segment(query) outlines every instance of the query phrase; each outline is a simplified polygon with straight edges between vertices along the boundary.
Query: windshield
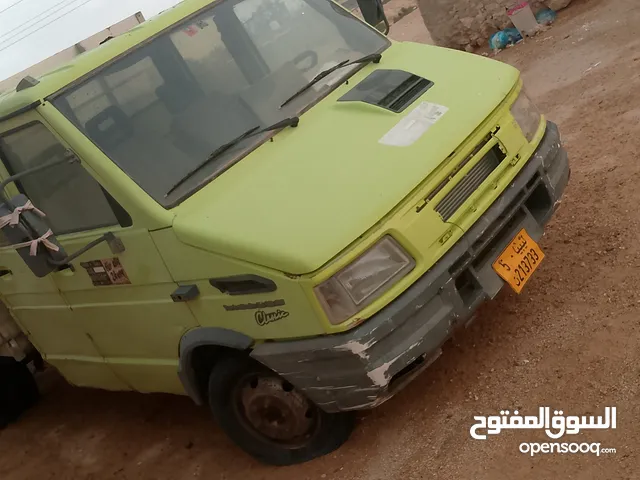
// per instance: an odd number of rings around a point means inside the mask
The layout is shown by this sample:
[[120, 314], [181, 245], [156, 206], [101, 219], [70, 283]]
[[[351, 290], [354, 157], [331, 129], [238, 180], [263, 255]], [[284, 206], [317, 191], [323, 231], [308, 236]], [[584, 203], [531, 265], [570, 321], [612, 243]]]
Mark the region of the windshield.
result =
[[358, 65], [338, 70], [280, 109], [282, 103], [321, 71], [342, 61], [381, 51], [389, 45], [388, 40], [348, 14], [342, 8], [327, 0], [226, 0], [193, 17], [137, 48], [55, 99], [54, 104], [108, 156], [159, 203], [168, 208], [178, 203], [206, 181], [230, 166], [240, 155], [265, 140], [267, 133], [250, 137], [213, 160], [173, 191], [172, 187], [218, 148], [249, 129], [268, 126], [298, 114], [337, 85], [335, 80], [355, 69]]

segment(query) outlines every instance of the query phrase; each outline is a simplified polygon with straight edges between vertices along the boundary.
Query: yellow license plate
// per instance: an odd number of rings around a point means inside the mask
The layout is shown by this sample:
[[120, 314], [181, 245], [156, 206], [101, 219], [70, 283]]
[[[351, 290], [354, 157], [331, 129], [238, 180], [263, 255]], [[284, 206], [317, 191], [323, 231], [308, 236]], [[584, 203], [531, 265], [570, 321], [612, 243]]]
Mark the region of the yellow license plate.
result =
[[493, 264], [493, 269], [512, 287], [515, 292], [520, 293], [525, 285], [544, 258], [544, 254], [538, 245], [523, 228], [500, 255]]

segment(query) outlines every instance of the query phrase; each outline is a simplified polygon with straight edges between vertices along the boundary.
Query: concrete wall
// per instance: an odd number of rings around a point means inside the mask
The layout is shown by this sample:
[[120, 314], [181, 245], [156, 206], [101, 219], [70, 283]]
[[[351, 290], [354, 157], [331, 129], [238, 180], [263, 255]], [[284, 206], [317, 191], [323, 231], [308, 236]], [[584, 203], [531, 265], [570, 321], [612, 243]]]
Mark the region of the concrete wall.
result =
[[[508, 26], [513, 26], [506, 14], [506, 8], [518, 4], [519, 0], [417, 0], [425, 24], [436, 44], [452, 48], [471, 50], [478, 46], [484, 46], [492, 34]], [[530, 0], [529, 3], [534, 11], [546, 6], [555, 10], [566, 7], [572, 0]]]
[[101, 42], [111, 36], [114, 37], [122, 34], [139, 24], [144, 22], [144, 18], [143, 13], [139, 12], [125, 19], [58, 53], [4, 80], [0, 81], [0, 92], [6, 91], [13, 88], [19, 83], [21, 79], [28, 75], [36, 78], [58, 67], [67, 63], [80, 54], [84, 52], [95, 48], [99, 46]]

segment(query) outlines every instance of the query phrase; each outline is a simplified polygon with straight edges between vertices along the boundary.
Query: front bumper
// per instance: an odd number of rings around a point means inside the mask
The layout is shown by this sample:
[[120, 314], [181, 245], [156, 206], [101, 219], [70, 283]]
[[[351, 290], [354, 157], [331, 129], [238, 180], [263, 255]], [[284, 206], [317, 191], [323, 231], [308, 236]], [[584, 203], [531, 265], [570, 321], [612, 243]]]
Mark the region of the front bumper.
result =
[[495, 297], [505, 284], [492, 268], [492, 263], [523, 227], [535, 241], [543, 236], [543, 228], [555, 211], [569, 179], [570, 170], [566, 153], [560, 144], [560, 138], [556, 125], [548, 122], [545, 135], [537, 149], [513, 181], [468, 232], [430, 269], [406, 291], [362, 325], [347, 332], [314, 339], [261, 344], [253, 350], [252, 356], [278, 373], [302, 391], [321, 408], [328, 412], [370, 408], [384, 402], [440, 355], [440, 348], [457, 327], [465, 325], [482, 302]]

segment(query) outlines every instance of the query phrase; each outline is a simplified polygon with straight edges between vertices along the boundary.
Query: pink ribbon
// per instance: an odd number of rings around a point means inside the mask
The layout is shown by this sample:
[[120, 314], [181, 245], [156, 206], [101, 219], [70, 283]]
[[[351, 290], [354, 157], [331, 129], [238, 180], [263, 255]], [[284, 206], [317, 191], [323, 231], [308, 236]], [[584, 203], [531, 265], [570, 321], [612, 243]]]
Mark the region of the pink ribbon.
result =
[[37, 251], [38, 245], [41, 243], [48, 249], [55, 252], [59, 252], [59, 247], [47, 239], [54, 234], [50, 228], [45, 234], [38, 238], [33, 240], [17, 244], [11, 245], [17, 249], [25, 247], [30, 247], [30, 256], [37, 256]]
[[32, 210], [37, 214], [42, 217], [46, 216], [43, 212], [34, 206], [30, 200], [29, 200], [23, 205], [15, 208], [12, 213], [0, 217], [0, 229], [8, 225], [14, 226], [18, 224], [20, 216], [24, 210], [25, 211]]

